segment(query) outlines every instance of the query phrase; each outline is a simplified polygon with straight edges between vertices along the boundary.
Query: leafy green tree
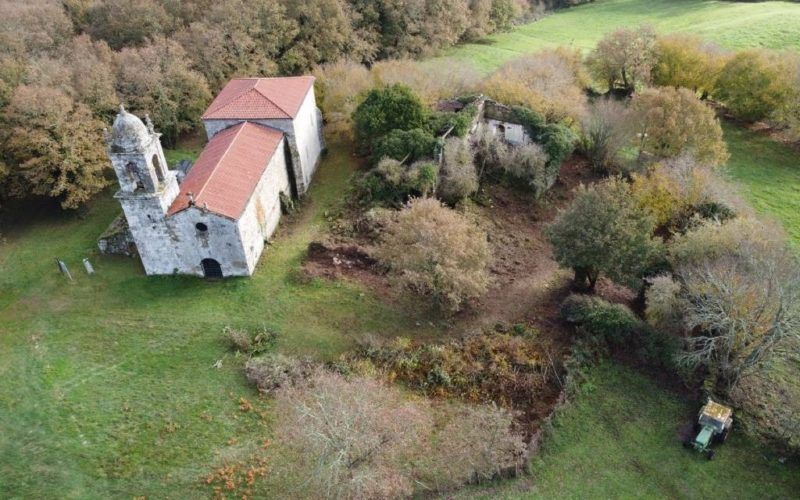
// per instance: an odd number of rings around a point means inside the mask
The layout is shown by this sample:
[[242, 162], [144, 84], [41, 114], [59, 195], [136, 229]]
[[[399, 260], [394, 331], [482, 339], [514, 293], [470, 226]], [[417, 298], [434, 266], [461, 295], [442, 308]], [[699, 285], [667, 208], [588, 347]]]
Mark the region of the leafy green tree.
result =
[[3, 187], [6, 196], [23, 197], [31, 194], [57, 198], [64, 209], [78, 208], [107, 185], [103, 174], [108, 164], [102, 133], [105, 124], [93, 117], [88, 107], [75, 101], [61, 91], [52, 88], [22, 85], [16, 89], [3, 116], [2, 148], [7, 173]]
[[554, 222], [548, 226], [546, 233], [553, 247], [554, 255], [559, 264], [574, 270], [576, 285], [593, 290], [599, 275], [604, 274], [617, 283], [638, 288], [642, 275], [660, 250], [660, 241], [652, 236], [656, 221], [639, 207], [631, 195], [629, 185], [620, 178], [612, 178], [598, 184], [578, 187], [575, 197], [568, 207], [560, 211]]
[[432, 156], [437, 144], [437, 140], [432, 134], [422, 129], [417, 128], [409, 130], [394, 129], [373, 143], [373, 162], [377, 162], [384, 158], [390, 158], [405, 162], [412, 162], [424, 158]]
[[727, 147], [724, 141], [721, 127], [713, 109], [697, 98], [694, 92], [684, 88], [663, 87], [647, 89], [637, 94], [632, 101], [632, 109], [638, 118], [640, 146], [643, 150], [661, 157], [674, 157], [686, 153], [691, 154], [699, 162], [714, 166], [722, 164], [728, 159]]
[[423, 161], [415, 162], [409, 166], [390, 158], [386, 158], [382, 160], [361, 179], [357, 186], [360, 201], [368, 205], [378, 203], [399, 207], [413, 197], [426, 197], [435, 190], [439, 169], [435, 163]]
[[424, 128], [427, 118], [427, 110], [421, 100], [406, 85], [397, 84], [374, 89], [367, 93], [366, 97], [353, 113], [353, 121], [357, 151], [363, 155], [370, 152], [374, 141], [394, 130], [409, 130], [417, 128]]

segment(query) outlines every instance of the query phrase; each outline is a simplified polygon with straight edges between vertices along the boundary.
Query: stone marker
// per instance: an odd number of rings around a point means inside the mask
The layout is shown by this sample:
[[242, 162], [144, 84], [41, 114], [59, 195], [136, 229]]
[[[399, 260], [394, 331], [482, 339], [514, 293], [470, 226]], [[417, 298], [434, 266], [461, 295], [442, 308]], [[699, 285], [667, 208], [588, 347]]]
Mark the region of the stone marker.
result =
[[66, 264], [62, 261], [56, 257], [56, 261], [60, 272], [68, 277], [71, 282], [73, 279], [68, 269]]
[[82, 262], [86, 270], [87, 274], [91, 275], [94, 274], [94, 270], [88, 258], [84, 258]]

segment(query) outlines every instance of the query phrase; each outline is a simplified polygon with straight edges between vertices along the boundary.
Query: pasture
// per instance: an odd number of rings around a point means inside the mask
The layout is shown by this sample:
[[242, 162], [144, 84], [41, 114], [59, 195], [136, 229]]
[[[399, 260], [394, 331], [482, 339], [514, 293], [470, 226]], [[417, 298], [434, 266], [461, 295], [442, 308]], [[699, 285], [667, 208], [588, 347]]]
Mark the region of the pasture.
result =
[[[27, 208], [12, 221], [0, 219], [0, 424], [0, 498], [57, 498], [204, 497], [212, 494], [202, 477], [270, 436], [269, 419], [240, 409], [242, 399], [258, 398], [241, 373], [243, 358], [232, 355], [222, 340], [223, 327], [269, 328], [279, 332], [278, 350], [332, 361], [363, 333], [434, 338], [444, 330], [415, 312], [385, 301], [351, 281], [303, 280], [298, 273], [307, 245], [326, 230], [328, 216], [341, 200], [356, 166], [347, 145], [333, 143], [299, 212], [284, 222], [253, 278], [210, 282], [184, 277], [145, 277], [137, 260], [99, 256], [95, 240], [120, 211], [111, 188], [81, 213], [63, 214], [48, 206]], [[680, 447], [677, 428], [693, 415], [697, 404], [626, 368], [604, 365], [592, 371], [571, 405], [558, 415], [541, 455], [532, 462], [532, 476], [465, 492], [469, 497], [706, 497], [710, 496], [792, 498], [800, 488], [797, 465], [779, 465], [777, 458], [737, 432], [712, 464]], [[660, 32], [679, 31], [695, 33], [730, 48], [759, 47], [800, 48], [800, 5], [786, 2], [742, 3], [690, 0], [606, 0], [562, 11], [479, 43], [458, 47], [441, 56], [488, 72], [506, 60], [547, 46], [572, 45], [587, 50], [606, 32], [618, 26], [651, 22]], [[728, 124], [724, 133], [732, 156], [726, 169], [758, 211], [781, 220], [796, 243], [800, 243], [800, 159], [791, 149]], [[196, 144], [169, 152], [170, 163], [196, 154]], [[68, 262], [75, 280], [70, 282], [57, 273], [54, 258]], [[89, 256], [98, 274], [87, 277], [79, 262]]]
[[454, 59], [451, 63], [472, 65], [485, 74], [510, 59], [548, 47], [569, 46], [589, 51], [605, 33], [619, 27], [649, 24], [661, 33], [676, 32], [692, 33], [729, 49], [761, 47], [780, 49], [800, 49], [800, 4], [791, 2], [735, 2], [695, 0], [599, 0], [595, 2], [563, 10], [547, 15], [541, 20], [520, 26], [510, 32], [493, 35], [477, 43], [461, 45], [445, 52], [442, 57]]

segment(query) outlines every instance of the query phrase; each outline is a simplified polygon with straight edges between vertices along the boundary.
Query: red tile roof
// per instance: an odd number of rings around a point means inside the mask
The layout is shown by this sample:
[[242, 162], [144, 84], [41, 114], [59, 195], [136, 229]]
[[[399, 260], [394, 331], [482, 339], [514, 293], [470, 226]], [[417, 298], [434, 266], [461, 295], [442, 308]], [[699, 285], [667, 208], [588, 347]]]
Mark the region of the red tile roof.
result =
[[283, 133], [275, 129], [248, 122], [243, 122], [218, 133], [210, 140], [181, 184], [179, 194], [168, 210], [168, 216], [190, 207], [190, 192], [193, 196], [195, 205], [221, 215], [237, 220], [242, 214], [270, 160], [275, 153], [283, 137]]
[[295, 117], [307, 94], [314, 82], [314, 76], [300, 76], [298, 77], [263, 78], [251, 78], [233, 79], [224, 87], [204, 113], [202, 119], [290, 119]]

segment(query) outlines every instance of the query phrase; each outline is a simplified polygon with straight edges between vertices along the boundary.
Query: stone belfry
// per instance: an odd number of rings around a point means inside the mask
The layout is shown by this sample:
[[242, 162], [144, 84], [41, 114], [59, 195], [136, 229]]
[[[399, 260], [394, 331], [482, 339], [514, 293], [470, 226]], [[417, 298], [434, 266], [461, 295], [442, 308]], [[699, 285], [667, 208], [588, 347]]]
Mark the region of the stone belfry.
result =
[[147, 126], [137, 117], [120, 106], [120, 110], [114, 122], [111, 135], [107, 139], [108, 152], [123, 192], [133, 193], [139, 191], [149, 193], [153, 193], [159, 190], [167, 181], [168, 171], [160, 140], [160, 135], [154, 131], [152, 123], [147, 116]]
[[155, 131], [148, 116], [146, 123], [120, 106], [120, 110], [116, 117], [110, 134], [106, 134], [107, 150], [121, 188], [114, 196], [119, 200], [142, 261], [149, 274], [161, 272], [165, 262], [169, 262], [174, 250], [170, 244], [170, 232], [166, 219], [168, 209], [179, 193], [177, 171], [169, 171], [160, 142], [160, 134]]

